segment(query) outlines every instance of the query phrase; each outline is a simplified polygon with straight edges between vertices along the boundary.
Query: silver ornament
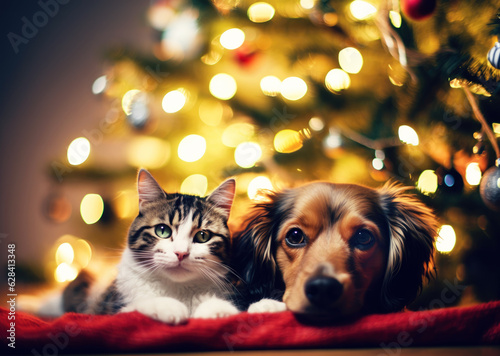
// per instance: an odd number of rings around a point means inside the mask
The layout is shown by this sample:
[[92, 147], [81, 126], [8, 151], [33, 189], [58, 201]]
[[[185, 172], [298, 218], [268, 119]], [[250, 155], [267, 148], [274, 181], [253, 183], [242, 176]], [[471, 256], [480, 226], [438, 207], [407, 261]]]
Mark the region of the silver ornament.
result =
[[500, 42], [497, 42], [494, 47], [492, 47], [488, 53], [487, 58], [491, 65], [496, 68], [499, 69], [500, 69]]
[[496, 167], [492, 167], [485, 172], [481, 181], [480, 188], [480, 194], [483, 201], [490, 209], [495, 210], [500, 210], [500, 159], [498, 159], [496, 163]]

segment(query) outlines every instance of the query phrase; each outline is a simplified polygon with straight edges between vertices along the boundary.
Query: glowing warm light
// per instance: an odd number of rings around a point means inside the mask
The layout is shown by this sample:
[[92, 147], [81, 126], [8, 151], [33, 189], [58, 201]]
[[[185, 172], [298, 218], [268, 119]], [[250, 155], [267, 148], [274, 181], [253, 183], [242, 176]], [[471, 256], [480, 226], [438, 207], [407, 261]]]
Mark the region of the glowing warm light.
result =
[[312, 130], [317, 131], [322, 131], [325, 125], [322, 119], [315, 117], [314, 117], [309, 120], [309, 126]]
[[250, 181], [250, 182], [247, 189], [247, 194], [250, 199], [254, 201], [262, 200], [263, 198], [261, 194], [260, 193], [261, 190], [273, 190], [274, 188], [271, 182], [267, 177], [263, 176], [259, 176]]
[[180, 190], [181, 194], [188, 194], [192, 195], [203, 196], [206, 194], [208, 183], [207, 177], [201, 174], [194, 174], [189, 176], [182, 182]]
[[492, 124], [493, 130], [494, 132], [497, 137], [499, 137], [500, 135], [500, 123], [494, 123]]
[[215, 97], [222, 100], [229, 100], [235, 95], [237, 90], [237, 86], [236, 82], [234, 78], [228, 74], [221, 73], [214, 76], [211, 80], [209, 86], [210, 93]]
[[141, 94], [141, 90], [133, 89], [128, 91], [123, 95], [122, 100], [122, 108], [125, 114], [130, 116], [132, 112], [133, 102], [137, 96]]
[[274, 147], [277, 152], [284, 153], [289, 153], [294, 152], [300, 149], [303, 145], [303, 141], [302, 137], [300, 133], [294, 130], [285, 129], [280, 131], [275, 135], [274, 140]]
[[90, 154], [90, 143], [88, 139], [84, 137], [80, 137], [73, 140], [68, 147], [67, 153], [67, 157], [68, 161], [71, 165], [79, 165], [85, 162], [88, 158]]
[[260, 82], [260, 86], [262, 91], [265, 95], [274, 97], [280, 93], [281, 84], [281, 80], [278, 78], [274, 76], [265, 76]]
[[167, 113], [173, 113], [177, 112], [183, 108], [187, 100], [187, 97], [184, 89], [177, 89], [179, 90], [174, 90], [167, 93], [164, 97], [162, 101], [162, 106], [163, 110]]
[[100, 94], [104, 92], [107, 86], [107, 80], [106, 76], [100, 76], [102, 77], [98, 77], [94, 82], [92, 86], [92, 90], [93, 94]]
[[300, 5], [303, 9], [310, 10], [314, 8], [315, 2], [314, 0], [300, 0]]
[[402, 19], [400, 13], [392, 10], [389, 13], [389, 17], [392, 24], [395, 28], [400, 28], [402, 23]]
[[178, 148], [178, 157], [182, 160], [186, 162], [194, 162], [202, 158], [205, 153], [206, 149], [206, 141], [204, 137], [197, 135], [189, 135], [184, 138], [180, 141]]
[[273, 6], [265, 2], [256, 2], [249, 7], [247, 13], [249, 18], [252, 22], [259, 23], [267, 22], [273, 18], [275, 13], [275, 10]]
[[113, 200], [114, 210], [117, 216], [121, 219], [125, 219], [133, 217], [138, 214], [137, 199], [138, 199], [136, 190], [126, 190], [118, 193], [117, 197]]
[[482, 176], [482, 173], [478, 163], [474, 162], [468, 164], [466, 168], [465, 177], [468, 184], [472, 186], [476, 186], [480, 184]]
[[363, 58], [360, 52], [356, 48], [348, 47], [341, 50], [338, 55], [339, 59], [339, 63], [341, 67], [345, 72], [354, 74], [359, 73], [362, 68], [363, 64]]
[[80, 212], [82, 218], [86, 224], [93, 224], [97, 222], [101, 218], [104, 211], [104, 203], [102, 197], [98, 194], [86, 194], [82, 200], [80, 206]]
[[224, 32], [220, 37], [220, 43], [223, 47], [227, 49], [232, 50], [239, 48], [244, 42], [245, 40], [245, 36], [244, 32], [240, 29], [236, 28], [232, 28]]
[[75, 267], [66, 263], [63, 263], [59, 264], [54, 273], [54, 277], [56, 281], [60, 283], [73, 280], [77, 277], [78, 273], [78, 269]]
[[215, 126], [219, 125], [222, 119], [224, 113], [224, 109], [223, 104], [219, 102], [214, 100], [204, 100], [200, 102], [199, 111], [199, 115], [201, 120], [206, 124], [210, 126]]
[[58, 265], [62, 263], [72, 264], [75, 256], [73, 248], [70, 243], [67, 242], [60, 244], [56, 251], [55, 256], [56, 262]]
[[436, 192], [438, 187], [438, 178], [434, 170], [424, 170], [420, 175], [417, 182], [417, 189], [423, 194], [427, 195], [432, 194]]
[[358, 20], [366, 20], [372, 18], [375, 14], [377, 10], [373, 5], [365, 1], [359, 0], [354, 0], [350, 5], [350, 11], [353, 17]]
[[323, 142], [324, 147], [328, 149], [332, 149], [339, 148], [342, 144], [342, 140], [340, 132], [337, 130], [333, 128], [329, 130], [329, 133], [325, 138]]
[[382, 159], [378, 158], [374, 158], [372, 161], [372, 165], [375, 170], [382, 170], [384, 167], [384, 163]]
[[448, 225], [443, 225], [439, 230], [437, 239], [436, 244], [436, 248], [439, 252], [444, 253], [448, 253], [452, 251], [455, 245], [456, 241], [456, 234], [452, 226]]
[[403, 125], [399, 127], [398, 132], [399, 139], [404, 143], [409, 145], [413, 145], [415, 146], [419, 145], [419, 138], [417, 133], [414, 129], [409, 126], [405, 125]]
[[349, 88], [351, 83], [349, 75], [344, 70], [336, 68], [329, 71], [325, 78], [325, 84], [328, 90], [334, 92], [338, 92]]
[[75, 258], [74, 262], [79, 265], [80, 268], [86, 268], [89, 263], [91, 259], [92, 255], [92, 249], [89, 243], [83, 239], [79, 239], [75, 241], [74, 240], [73, 245], [75, 253]]
[[298, 100], [305, 96], [307, 92], [308, 88], [306, 83], [303, 79], [296, 77], [288, 77], [281, 82], [280, 89], [281, 95], [286, 99], [293, 101]]
[[243, 142], [248, 141], [254, 136], [255, 130], [254, 126], [248, 123], [236, 123], [228, 126], [224, 131], [222, 135], [222, 140], [223, 144], [229, 147], [235, 147]]
[[256, 143], [252, 142], [243, 142], [236, 147], [234, 154], [234, 158], [237, 165], [243, 168], [249, 168], [253, 167], [256, 163], [262, 156], [262, 150], [260, 146]]
[[187, 10], [175, 15], [176, 16], [169, 21], [167, 28], [163, 31], [161, 44], [165, 54], [171, 58], [179, 60], [186, 58], [190, 58], [198, 52], [198, 45], [201, 41], [199, 34], [199, 27], [197, 21], [199, 14], [196, 10], [189, 11]]
[[127, 147], [126, 155], [128, 163], [132, 166], [139, 168], [142, 167], [149, 169], [156, 169], [165, 165], [169, 160], [171, 152], [169, 143], [158, 138], [146, 136], [139, 136], [132, 139]]

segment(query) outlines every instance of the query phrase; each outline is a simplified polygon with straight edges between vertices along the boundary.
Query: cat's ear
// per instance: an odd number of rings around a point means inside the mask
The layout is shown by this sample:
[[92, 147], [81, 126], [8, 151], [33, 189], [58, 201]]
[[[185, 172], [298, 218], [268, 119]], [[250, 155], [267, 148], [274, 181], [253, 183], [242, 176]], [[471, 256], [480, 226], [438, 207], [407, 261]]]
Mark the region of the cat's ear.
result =
[[227, 217], [229, 217], [230, 212], [234, 197], [235, 191], [235, 179], [228, 179], [220, 185], [207, 197], [207, 201], [209, 201], [213, 203], [217, 206], [223, 209]]
[[141, 169], [138, 174], [138, 185], [139, 205], [139, 209], [141, 209], [144, 203], [152, 202], [162, 198], [166, 198], [166, 194], [157, 182], [147, 170]]

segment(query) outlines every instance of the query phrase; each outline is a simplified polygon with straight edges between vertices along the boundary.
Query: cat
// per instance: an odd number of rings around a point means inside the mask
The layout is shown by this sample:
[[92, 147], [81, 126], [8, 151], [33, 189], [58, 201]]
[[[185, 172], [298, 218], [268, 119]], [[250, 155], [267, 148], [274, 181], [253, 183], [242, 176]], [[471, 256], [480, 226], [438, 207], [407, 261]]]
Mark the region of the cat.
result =
[[147, 170], [141, 169], [138, 175], [139, 213], [129, 228], [127, 244], [118, 267], [116, 278], [98, 298], [92, 298], [92, 277], [84, 271], [72, 282], [66, 288], [63, 294], [63, 311], [82, 311], [95, 314], [114, 314], [120, 312], [137, 311], [154, 319], [171, 324], [183, 323], [189, 318], [213, 318], [233, 315], [239, 312], [229, 298], [231, 287], [228, 277], [230, 270], [228, 266], [230, 235], [227, 223], [234, 196], [235, 183], [233, 179], [226, 180], [211, 194], [205, 198], [183, 194], [167, 194]]

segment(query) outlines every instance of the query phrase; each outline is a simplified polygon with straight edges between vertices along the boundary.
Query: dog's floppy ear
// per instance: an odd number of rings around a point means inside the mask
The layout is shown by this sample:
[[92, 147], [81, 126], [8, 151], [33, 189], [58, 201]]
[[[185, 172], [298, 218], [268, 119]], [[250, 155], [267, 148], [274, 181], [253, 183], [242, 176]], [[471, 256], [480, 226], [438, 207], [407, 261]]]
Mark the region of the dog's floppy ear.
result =
[[283, 219], [284, 215], [280, 205], [280, 195], [272, 192], [267, 192], [267, 201], [254, 205], [248, 218], [246, 219], [243, 230], [236, 234], [233, 243], [233, 255], [232, 259], [234, 268], [242, 279], [244, 284], [240, 290], [241, 296], [244, 300], [242, 308], [246, 308], [249, 304], [264, 298], [281, 298], [284, 288], [284, 286], [280, 272], [275, 259], [276, 243], [276, 236], [280, 223]]
[[382, 287], [381, 306], [383, 311], [387, 312], [401, 310], [416, 298], [421, 289], [424, 278], [430, 279], [434, 272], [434, 244], [437, 233], [437, 221], [431, 210], [413, 196], [406, 193], [407, 187], [389, 183], [379, 190], [381, 204], [389, 224], [390, 237], [387, 267]]

